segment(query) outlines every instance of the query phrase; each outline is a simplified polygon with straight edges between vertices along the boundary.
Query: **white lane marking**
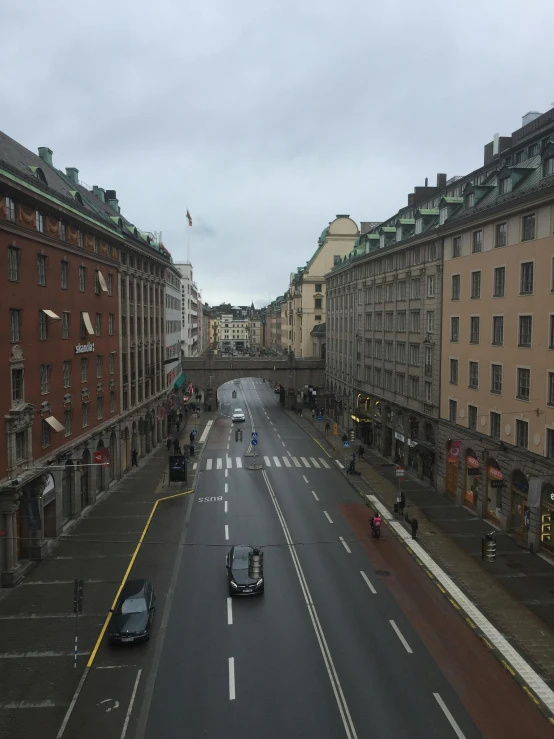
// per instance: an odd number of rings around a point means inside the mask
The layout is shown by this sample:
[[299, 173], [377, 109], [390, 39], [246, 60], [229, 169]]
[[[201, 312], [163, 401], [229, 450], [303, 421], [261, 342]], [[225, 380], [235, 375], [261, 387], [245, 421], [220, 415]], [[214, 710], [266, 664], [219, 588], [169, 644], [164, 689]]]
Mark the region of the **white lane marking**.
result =
[[226, 449], [229, 450], [230, 446], [228, 442]]
[[320, 468], [320, 466], [316, 459], [312, 457], [309, 457], [310, 461], [315, 468]]
[[301, 465], [297, 458], [293, 456], [291, 456], [291, 458], [293, 462], [296, 467], [301, 467]]
[[228, 471], [229, 470], [225, 469], [225, 477], [228, 477]]
[[308, 461], [305, 457], [300, 457], [301, 460], [305, 467], [310, 467], [310, 465]]
[[273, 423], [270, 419], [270, 424], [273, 425]]
[[463, 733], [449, 710], [441, 697], [438, 693], [433, 693], [433, 695], [437, 701], [439, 705], [453, 729], [458, 739], [465, 739], [465, 735]]
[[193, 465], [193, 470], [196, 470], [197, 468], [197, 463], [196, 461]]
[[126, 734], [131, 713], [133, 708], [138, 686], [142, 671], [142, 669], [139, 669], [135, 681], [129, 705], [126, 714], [125, 719], [120, 737], [120, 739], [125, 739]]
[[227, 469], [233, 468], [232, 467], [232, 459], [231, 457], [227, 457], [226, 459], [226, 463]]
[[281, 441], [283, 442], [281, 442], [283, 446], [286, 446], [285, 442]]
[[282, 466], [280, 461], [278, 457], [277, 456], [273, 456], [274, 463], [276, 467], [280, 467]]
[[235, 673], [234, 658], [230, 657], [228, 661], [229, 677], [229, 700], [235, 700], [236, 695], [235, 688]]
[[242, 461], [240, 457], [236, 457], [236, 464], [237, 468], [242, 468]]
[[423, 563], [459, 605], [462, 611], [474, 622], [487, 638], [503, 655], [517, 673], [524, 679], [527, 684], [548, 707], [550, 711], [554, 713], [554, 693], [546, 684], [538, 674], [521, 656], [442, 569], [437, 564], [418, 542], [411, 539], [411, 534], [398, 522], [391, 520], [392, 516], [374, 494], [368, 497], [375, 509], [379, 510], [381, 516], [388, 519], [388, 524], [419, 558]]
[[324, 511], [324, 514], [330, 523], [332, 524], [333, 522], [327, 511]]
[[228, 493], [228, 483], [225, 483], [224, 488], [224, 492], [227, 493]]
[[232, 602], [232, 597], [229, 596], [227, 599], [227, 621], [228, 625], [233, 625], [233, 621]]
[[288, 458], [288, 457], [283, 456], [283, 462], [285, 466], [290, 468], [291, 466], [291, 464]]
[[288, 450], [287, 449], [287, 453], [292, 459], [292, 455], [290, 451]]
[[303, 594], [306, 606], [309, 612], [313, 627], [328, 674], [345, 729], [347, 739], [357, 739], [357, 735], [332, 657], [314, 604], [313, 598], [307, 584], [304, 573], [286, 522], [266, 472], [264, 469], [262, 475], [266, 484], [283, 530]]
[[267, 466], [271, 466], [271, 464], [270, 460], [268, 456], [264, 456], [264, 461], [266, 465]]
[[217, 458], [217, 464], [216, 462], [217, 469], [222, 469], [223, 465], [222, 464], [222, 458]]
[[364, 571], [360, 571], [360, 573], [368, 586], [370, 590], [373, 594], [377, 594], [377, 592]]
[[280, 434], [278, 433], [277, 432], [278, 438], [281, 438]]
[[319, 501], [319, 499], [316, 493], [312, 489], [312, 494], [316, 500], [317, 501]]
[[213, 420], [209, 420], [207, 423], [206, 427], [203, 432], [200, 438], [199, 443], [203, 443], [205, 442], [208, 435], [214, 422]]
[[343, 537], [339, 536], [339, 538], [344, 547], [349, 554], [351, 554], [351, 551], [348, 545], [344, 539]]
[[224, 504], [224, 510], [226, 514], [228, 511], [228, 501], [226, 500]]
[[409, 645], [407, 641], [396, 624], [394, 620], [389, 620], [391, 625], [398, 637], [401, 642], [408, 653], [412, 654], [413, 652]]
[[342, 468], [343, 470], [344, 466], [340, 461], [335, 459], [335, 462], [341, 470]]
[[208, 470], [208, 471], [212, 469], [213, 460], [211, 458], [207, 460], [206, 465], [206, 470]]
[[306, 483], [308, 483], [308, 480], [306, 476], [304, 475], [302, 475], [303, 478]]
[[322, 466], [325, 468], [329, 469], [330, 467], [330, 466], [323, 458], [319, 458], [319, 460]]
[[57, 735], [55, 739], [60, 739], [62, 738], [71, 715], [73, 711], [87, 677], [90, 670], [90, 668], [86, 667], [81, 677], [74, 694], [72, 698], [69, 706], [67, 710]]
[[229, 526], [227, 525], [225, 525], [225, 539], [228, 540], [229, 538]]

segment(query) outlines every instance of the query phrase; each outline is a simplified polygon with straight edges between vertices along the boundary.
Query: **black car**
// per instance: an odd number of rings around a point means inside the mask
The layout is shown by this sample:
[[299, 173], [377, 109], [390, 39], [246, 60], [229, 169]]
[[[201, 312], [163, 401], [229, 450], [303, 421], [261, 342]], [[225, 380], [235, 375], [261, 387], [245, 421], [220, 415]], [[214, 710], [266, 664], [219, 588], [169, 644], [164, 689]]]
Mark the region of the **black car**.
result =
[[110, 640], [119, 643], [148, 641], [155, 610], [155, 596], [153, 584], [147, 580], [140, 579], [127, 581], [121, 592], [115, 609], [113, 609], [108, 629]]
[[264, 592], [264, 580], [262, 572], [259, 578], [252, 578], [249, 574], [249, 554], [254, 552], [253, 547], [247, 545], [236, 545], [231, 548], [226, 558], [226, 563], [228, 578], [229, 595], [249, 595], [260, 594]]

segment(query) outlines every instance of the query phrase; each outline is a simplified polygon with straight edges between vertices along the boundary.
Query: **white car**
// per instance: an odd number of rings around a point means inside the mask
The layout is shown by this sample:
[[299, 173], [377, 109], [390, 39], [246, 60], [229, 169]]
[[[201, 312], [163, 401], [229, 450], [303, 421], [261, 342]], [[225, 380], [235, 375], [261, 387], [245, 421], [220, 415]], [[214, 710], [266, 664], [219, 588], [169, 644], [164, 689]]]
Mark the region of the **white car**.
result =
[[242, 409], [240, 408], [236, 408], [233, 413], [232, 418], [232, 422], [244, 422], [245, 420], [245, 415]]

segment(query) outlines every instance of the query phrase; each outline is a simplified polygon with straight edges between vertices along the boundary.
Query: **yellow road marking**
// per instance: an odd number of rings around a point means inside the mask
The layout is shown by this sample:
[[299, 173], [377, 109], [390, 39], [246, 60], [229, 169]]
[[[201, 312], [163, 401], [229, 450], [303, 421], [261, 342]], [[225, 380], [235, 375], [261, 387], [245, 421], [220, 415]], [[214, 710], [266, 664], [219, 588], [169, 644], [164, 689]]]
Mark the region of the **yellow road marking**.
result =
[[446, 591], [444, 587], [438, 582], [436, 584], [440, 591], [444, 594], [446, 593]]
[[318, 440], [314, 437], [311, 437], [327, 456], [329, 458], [331, 458], [331, 456]]
[[492, 644], [484, 637], [481, 637], [483, 641], [489, 648], [489, 649], [493, 650], [494, 648]]
[[472, 629], [475, 629], [476, 627], [475, 623], [468, 617], [465, 617], [466, 622], [467, 622]]
[[460, 607], [456, 601], [451, 598], [449, 598], [449, 600], [454, 607], [458, 610], [460, 610]]
[[425, 569], [425, 573], [427, 574], [430, 579], [435, 579], [433, 574], [429, 570]]
[[193, 493], [192, 489], [184, 492], [163, 497], [155, 501], [152, 509], [130, 561], [113, 601], [110, 611], [107, 616], [87, 664], [88, 669], [92, 666], [98, 650], [105, 634], [111, 615], [111, 611], [115, 608], [120, 594], [127, 580], [146, 535], [152, 519], [160, 502], [174, 498], [180, 497]]
[[501, 663], [505, 668], [512, 676], [515, 676], [515, 672], [511, 666], [504, 660], [501, 660]]
[[540, 702], [527, 686], [522, 686], [524, 690], [537, 706]]

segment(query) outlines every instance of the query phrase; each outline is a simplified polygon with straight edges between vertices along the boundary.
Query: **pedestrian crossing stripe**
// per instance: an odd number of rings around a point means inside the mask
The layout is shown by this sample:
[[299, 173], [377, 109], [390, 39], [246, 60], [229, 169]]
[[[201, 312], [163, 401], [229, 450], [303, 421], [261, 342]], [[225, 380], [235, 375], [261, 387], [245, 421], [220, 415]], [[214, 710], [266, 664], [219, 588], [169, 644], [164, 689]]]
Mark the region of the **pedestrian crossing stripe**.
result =
[[[279, 468], [283, 467], [290, 468], [293, 466], [297, 468], [312, 468], [319, 469], [323, 468], [330, 469], [328, 462], [323, 458], [310, 457], [309, 459], [305, 457], [300, 458], [284, 456], [281, 457], [277, 456], [264, 456], [263, 459], [266, 467], [275, 467]], [[209, 458], [205, 460], [205, 471], [229, 469], [239, 469], [243, 468], [243, 461], [241, 457], [231, 457], [227, 456], [223, 458]], [[196, 469], [195, 465], [192, 469]]]

